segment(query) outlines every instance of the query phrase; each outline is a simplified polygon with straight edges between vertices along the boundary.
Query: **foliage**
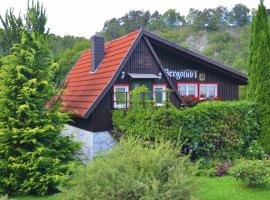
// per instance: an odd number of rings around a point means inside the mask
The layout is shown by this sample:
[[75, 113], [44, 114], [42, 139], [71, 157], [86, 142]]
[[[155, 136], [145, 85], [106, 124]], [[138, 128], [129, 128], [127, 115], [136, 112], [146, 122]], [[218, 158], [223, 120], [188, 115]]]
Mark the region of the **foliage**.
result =
[[0, 18], [3, 28], [4, 28], [2, 32], [1, 33], [1, 46], [2, 52], [4, 55], [9, 53], [9, 51], [12, 45], [15, 43], [20, 41], [21, 36], [20, 34], [23, 27], [23, 21], [21, 16], [19, 15], [17, 18], [14, 14], [14, 10], [12, 9], [10, 9], [6, 11], [5, 17], [2, 17], [0, 14]]
[[266, 9], [263, 4], [263, 1], [260, 2], [256, 16], [253, 18], [252, 23], [250, 39], [249, 52], [249, 69], [248, 73], [249, 75], [248, 96], [250, 100], [256, 102], [258, 106], [260, 121], [262, 128], [263, 135], [260, 140], [263, 146], [268, 154], [270, 151], [270, 114], [270, 109], [269, 105], [270, 91], [269, 89], [270, 85], [270, 78], [269, 80], [270, 72], [270, 29], [266, 11]]
[[226, 162], [221, 164], [217, 167], [216, 171], [216, 175], [218, 176], [222, 176], [226, 174], [227, 174], [227, 173], [229, 169], [232, 165], [233, 164], [229, 161]]
[[58, 193], [58, 194], [47, 196], [16, 196], [14, 200], [59, 200], [63, 199], [61, 197], [61, 193]]
[[242, 4], [236, 4], [232, 9], [229, 14], [229, 19], [230, 23], [237, 26], [241, 26], [245, 25], [250, 21], [250, 17], [249, 13], [250, 11], [248, 7]]
[[178, 110], [171, 105], [168, 109], [164, 107], [146, 109], [138, 108], [134, 109], [134, 105], [129, 108], [128, 111], [120, 110], [115, 110], [113, 114], [113, 124], [115, 129], [127, 135], [131, 135], [152, 140], [163, 138], [173, 141], [179, 141], [184, 142], [183, 149], [186, 152], [192, 152], [192, 158], [197, 159], [204, 157], [208, 160], [214, 159], [223, 160], [233, 159], [242, 155], [245, 155], [251, 141], [258, 138], [259, 130], [257, 120], [256, 107], [254, 104], [246, 102], [222, 102], [214, 101], [212, 102], [206, 102], [199, 104], [195, 107], [182, 109]]
[[226, 25], [227, 21], [228, 13], [228, 11], [226, 7], [218, 6], [220, 7], [218, 7], [214, 9], [208, 8], [210, 9], [199, 10], [191, 8], [187, 17], [187, 20], [194, 30], [206, 30], [213, 31], [221, 29], [222, 26]]
[[29, 31], [33, 31], [42, 34], [48, 34], [48, 30], [45, 28], [47, 21], [46, 11], [42, 4], [39, 3], [39, 1], [35, 2], [35, 0], [28, 0], [27, 10], [26, 12], [25, 19], [25, 23], [26, 29]]
[[163, 14], [162, 19], [163, 23], [170, 27], [171, 28], [179, 26], [185, 24], [185, 17], [180, 15], [180, 13], [179, 13], [174, 9], [170, 9], [168, 10]]
[[8, 200], [9, 199], [7, 195], [3, 196], [0, 196], [0, 200]]
[[211, 31], [223, 30], [227, 27], [242, 27], [250, 22], [250, 11], [246, 5], [240, 4], [236, 4], [230, 11], [225, 7], [221, 6], [214, 8], [199, 10], [191, 8], [187, 16], [183, 16], [178, 12], [174, 9], [169, 9], [162, 14], [157, 11], [155, 11], [152, 15], [149, 11], [135, 10], [130, 11], [123, 16], [119, 18], [113, 18], [105, 22], [102, 32], [105, 35], [106, 39], [111, 40], [118, 37], [140, 28], [145, 28], [151, 31], [166, 32], [172, 28], [182, 27], [186, 25], [190, 26], [194, 31], [204, 30]]
[[41, 34], [46, 34], [49, 32], [45, 30], [45, 26], [47, 21], [46, 12], [42, 5], [37, 1], [36, 3], [35, 0], [30, 1], [28, 0], [28, 3], [26, 13], [24, 17], [22, 17], [19, 13], [18, 17], [15, 16], [13, 8], [6, 11], [5, 17], [1, 16], [0, 15], [0, 20], [3, 26], [4, 30], [1, 35], [0, 40], [1, 47], [4, 55], [6, 55], [9, 53], [10, 49], [15, 43], [19, 43], [21, 38], [22, 31], [25, 29], [29, 31], [33, 31], [37, 32]]
[[57, 102], [48, 109], [46, 105], [58, 92], [50, 81], [54, 71], [57, 66], [53, 61], [48, 46], [48, 40], [46, 36], [33, 32], [24, 31], [20, 43], [14, 45], [11, 50], [11, 54], [1, 59], [2, 63], [0, 77], [0, 83], [1, 87], [0, 92], [1, 99], [0, 100], [0, 193], [17, 194], [39, 194], [43, 195], [55, 191], [58, 184], [65, 176], [66, 169], [66, 165], [69, 161], [74, 159], [73, 155], [78, 148], [78, 144], [71, 141], [71, 139], [60, 135], [61, 130], [68, 119], [68, 114], [59, 112], [59, 105]]
[[254, 140], [253, 140], [248, 148], [246, 157], [249, 159], [266, 159], [267, 156], [263, 149], [263, 148], [258, 141]]
[[270, 161], [268, 160], [244, 160], [230, 170], [230, 172], [236, 179], [241, 181], [242, 182], [248, 187], [262, 187], [266, 186], [267, 183], [270, 176]]
[[[65, 47], [57, 49], [54, 57], [57, 62], [59, 66], [55, 72], [53, 77], [52, 80], [56, 85], [59, 88], [61, 88], [66, 77], [71, 69], [74, 65], [76, 61], [79, 57], [83, 51], [90, 48], [90, 44], [89, 40], [82, 38], [74, 38], [66, 36], [62, 40], [67, 41], [65, 45], [70, 44], [74, 44], [69, 47]], [[53, 41], [57, 40], [55, 37]]]
[[167, 142], [163, 142], [147, 145], [130, 138], [121, 140], [119, 144], [114, 149], [107, 153], [102, 157], [98, 157], [85, 167], [79, 168], [73, 179], [70, 181], [69, 186], [64, 191], [64, 200], [73, 199], [113, 199], [179, 199], [183, 200], [188, 199], [193, 199], [194, 187], [194, 176], [195, 168], [190, 162], [188, 157], [179, 157], [179, 153], [172, 145]]

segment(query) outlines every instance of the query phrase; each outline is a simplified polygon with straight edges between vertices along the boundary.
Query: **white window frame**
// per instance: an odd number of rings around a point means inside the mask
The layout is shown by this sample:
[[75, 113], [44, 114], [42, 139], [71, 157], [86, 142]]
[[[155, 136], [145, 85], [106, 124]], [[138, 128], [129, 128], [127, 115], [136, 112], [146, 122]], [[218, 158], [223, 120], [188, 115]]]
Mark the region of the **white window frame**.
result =
[[[178, 91], [181, 96], [190, 96], [190, 94], [188, 94], [188, 87], [191, 86], [195, 86], [195, 97], [198, 97], [198, 83], [177, 83], [177, 87]], [[185, 85], [186, 87], [186, 94], [185, 95], [181, 94], [180, 93], [180, 87], [182, 86]]]
[[[153, 84], [153, 99], [155, 103], [155, 106], [163, 106], [165, 101], [166, 101], [166, 84]], [[157, 88], [162, 89], [162, 103], [157, 103], [156, 101], [155, 92]]]
[[201, 97], [201, 92], [200, 94], [201, 90], [201, 86], [206, 86], [206, 98], [207, 98], [211, 97], [209, 95], [209, 86], [215, 86], [215, 93], [214, 97], [218, 97], [218, 84], [216, 83], [200, 83], [199, 85], [200, 91], [199, 89], [200, 93], [199, 91], [199, 97], [202, 99], [204, 99], [204, 97]]
[[[113, 88], [113, 93], [114, 91], [113, 96], [114, 104], [114, 108], [128, 108], [129, 106], [129, 85], [114, 85]], [[116, 98], [116, 89], [119, 88], [124, 88], [125, 92], [127, 92], [127, 102], [121, 103], [117, 103]]]

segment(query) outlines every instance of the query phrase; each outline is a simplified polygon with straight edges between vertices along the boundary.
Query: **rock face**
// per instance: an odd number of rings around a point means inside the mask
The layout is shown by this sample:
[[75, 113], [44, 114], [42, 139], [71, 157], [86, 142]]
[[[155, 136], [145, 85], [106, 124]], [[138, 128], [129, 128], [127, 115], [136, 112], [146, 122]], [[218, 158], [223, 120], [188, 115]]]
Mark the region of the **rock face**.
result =
[[110, 149], [115, 146], [116, 142], [109, 132], [108, 131], [100, 132], [92, 132], [85, 130], [69, 125], [66, 124], [65, 127], [61, 133], [66, 136], [72, 136], [76, 142], [77, 141], [82, 142], [82, 148], [80, 152], [78, 152], [78, 156], [79, 156], [83, 163], [87, 163], [93, 159], [96, 156], [103, 151], [109, 150]]
[[194, 36], [192, 35], [187, 37], [186, 41], [190, 49], [194, 51], [200, 51], [198, 52], [203, 53], [205, 49], [208, 45], [208, 37], [207, 32], [203, 32], [198, 36]]

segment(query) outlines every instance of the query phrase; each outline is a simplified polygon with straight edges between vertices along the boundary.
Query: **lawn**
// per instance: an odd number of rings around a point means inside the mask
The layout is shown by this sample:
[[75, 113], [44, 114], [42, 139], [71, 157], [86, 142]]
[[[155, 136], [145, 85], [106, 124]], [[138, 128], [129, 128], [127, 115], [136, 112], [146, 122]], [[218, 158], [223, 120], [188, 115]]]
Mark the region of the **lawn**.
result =
[[[199, 186], [200, 190], [199, 190], [197, 195], [200, 200], [229, 200], [227, 199], [234, 200], [269, 200], [270, 198], [270, 185], [264, 189], [260, 190], [256, 189], [250, 189], [243, 187], [243, 185], [236, 181], [235, 180], [234, 178], [230, 177], [216, 177], [212, 178], [206, 177], [198, 177]], [[19, 200], [60, 200], [62, 195], [58, 194], [53, 196], [45, 197], [33, 197], [29, 196], [25, 197], [18, 197], [12, 199]]]
[[198, 197], [202, 200], [229, 200], [227, 199], [234, 200], [269, 200], [270, 198], [270, 186], [268, 183], [268, 186], [264, 189], [260, 189], [262, 190], [256, 189], [246, 188], [241, 184], [231, 177], [217, 177], [213, 178], [205, 177], [200, 177], [198, 179], [200, 183], [200, 190], [198, 194]]

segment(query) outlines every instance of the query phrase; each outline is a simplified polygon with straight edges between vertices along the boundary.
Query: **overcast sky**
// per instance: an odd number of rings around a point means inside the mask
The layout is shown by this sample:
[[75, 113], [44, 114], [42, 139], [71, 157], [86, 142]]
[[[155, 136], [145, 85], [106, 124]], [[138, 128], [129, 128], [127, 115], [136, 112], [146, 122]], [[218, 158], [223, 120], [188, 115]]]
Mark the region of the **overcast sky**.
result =
[[[251, 8], [256, 8], [260, 0], [40, 0], [46, 9], [48, 18], [47, 26], [50, 28], [50, 32], [61, 36], [66, 35], [83, 36], [89, 38], [97, 31], [101, 30], [105, 21], [114, 17], [118, 18], [122, 16], [130, 10], [149, 10], [152, 12], [157, 10], [161, 13], [165, 12], [167, 9], [174, 8], [182, 15], [186, 15], [190, 8], [202, 9], [207, 8], [214, 8], [220, 5], [225, 6], [230, 9], [237, 3], [242, 3]], [[28, 0], [0, 0], [0, 14], [4, 16], [6, 9], [11, 7], [14, 8], [16, 13], [20, 11], [24, 14]], [[270, 8], [270, 0], [264, 0], [265, 4], [267, 8]]]

